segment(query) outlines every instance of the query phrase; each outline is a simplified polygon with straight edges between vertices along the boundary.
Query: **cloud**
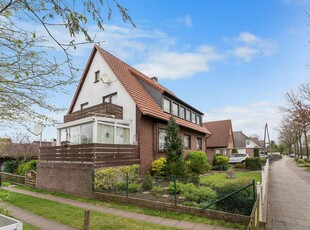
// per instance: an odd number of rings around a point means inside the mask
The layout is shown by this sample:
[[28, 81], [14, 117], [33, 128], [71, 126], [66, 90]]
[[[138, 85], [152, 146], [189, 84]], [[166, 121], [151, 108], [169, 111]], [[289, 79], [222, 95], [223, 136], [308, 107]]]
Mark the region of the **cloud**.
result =
[[254, 134], [258, 134], [262, 139], [264, 134], [264, 128], [266, 123], [268, 124], [270, 136], [271, 139], [276, 140], [277, 136], [277, 132], [275, 129], [279, 124], [281, 120], [281, 116], [279, 116], [278, 107], [270, 102], [268, 101], [259, 101], [243, 106], [229, 106], [222, 108], [214, 109], [209, 111], [205, 113], [205, 121], [213, 121], [217, 120], [232, 119], [233, 131], [243, 131], [246, 135], [250, 136]]
[[185, 15], [187, 16], [177, 18], [176, 21], [178, 23], [182, 24], [186, 27], [191, 27], [192, 25], [192, 20], [190, 16], [189, 15]]
[[252, 33], [248, 32], [241, 32], [238, 36], [231, 38], [226, 38], [228, 37], [223, 38], [224, 43], [225, 42], [234, 47], [232, 49], [228, 50], [228, 53], [233, 57], [239, 60], [243, 61], [248, 62], [259, 56], [264, 56], [266, 57], [271, 55], [276, 52], [277, 47], [275, 43], [269, 39], [264, 39], [257, 36]]
[[136, 68], [150, 76], [160, 76], [160, 79], [170, 79], [174, 80], [177, 79], [190, 77], [198, 73], [205, 72], [209, 71], [211, 62], [220, 60], [224, 57], [222, 55], [216, 52], [214, 48], [206, 45], [199, 47], [193, 52], [170, 52], [172, 51], [164, 52], [159, 52], [155, 53], [148, 58], [145, 63], [135, 65]]

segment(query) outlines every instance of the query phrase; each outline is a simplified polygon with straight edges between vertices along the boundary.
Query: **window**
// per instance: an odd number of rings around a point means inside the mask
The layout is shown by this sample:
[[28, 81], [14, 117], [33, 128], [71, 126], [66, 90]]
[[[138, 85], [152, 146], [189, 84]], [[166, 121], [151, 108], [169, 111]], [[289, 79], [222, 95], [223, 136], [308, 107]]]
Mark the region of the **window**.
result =
[[180, 118], [185, 119], [185, 108], [181, 106], [180, 109]]
[[196, 124], [201, 125], [201, 116], [197, 115], [197, 119]]
[[179, 105], [175, 103], [173, 103], [172, 112], [173, 115], [178, 116], [179, 116]]
[[192, 113], [192, 123], [196, 123], [196, 114], [194, 113]]
[[121, 127], [116, 127], [116, 144], [130, 144], [130, 130], [129, 128]]
[[171, 101], [165, 98], [164, 99], [164, 111], [168, 113], [170, 113], [171, 109]]
[[250, 145], [250, 141], [246, 141], [246, 144], [247, 146]]
[[93, 132], [93, 127], [91, 123], [86, 123], [88, 124], [82, 124], [81, 127], [81, 144], [83, 144], [92, 143], [93, 135], [92, 136]]
[[103, 96], [103, 103], [107, 102], [106, 103], [116, 104], [117, 91], [116, 93], [108, 94], [110, 95]]
[[159, 151], [163, 151], [165, 146], [165, 140], [166, 134], [166, 130], [162, 129], [159, 129], [158, 132], [158, 149]]
[[197, 141], [197, 150], [202, 150], [202, 138], [199, 138], [198, 136]]
[[100, 124], [99, 123], [97, 128], [98, 139], [98, 143], [114, 144], [114, 125]]
[[186, 110], [186, 120], [190, 121], [191, 119], [191, 112], [188, 110]]
[[184, 148], [189, 149], [191, 148], [191, 142], [190, 144], [191, 136], [190, 135], [186, 135], [185, 133], [184, 138]]
[[99, 82], [100, 78], [100, 71], [99, 70], [95, 72], [95, 79], [94, 83], [95, 83]]
[[79, 144], [80, 136], [80, 127], [78, 126], [73, 126], [75, 127], [70, 127], [69, 130], [69, 140], [71, 144]]
[[80, 107], [81, 105], [81, 110], [86, 108], [88, 106], [88, 102], [81, 104]]

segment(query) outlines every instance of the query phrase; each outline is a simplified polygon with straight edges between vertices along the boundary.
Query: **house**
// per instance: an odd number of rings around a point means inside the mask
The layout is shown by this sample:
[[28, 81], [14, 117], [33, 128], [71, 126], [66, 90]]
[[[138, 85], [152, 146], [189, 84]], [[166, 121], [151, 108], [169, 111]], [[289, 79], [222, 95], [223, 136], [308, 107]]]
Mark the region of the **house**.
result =
[[217, 154], [221, 154], [229, 156], [232, 152], [233, 148], [235, 147], [234, 138], [231, 120], [221, 120], [217, 121], [205, 122], [204, 125], [211, 133], [211, 136], [206, 139], [206, 151], [209, 161], [212, 161], [216, 153]]
[[57, 127], [57, 146], [41, 148], [40, 161], [37, 166], [37, 187], [57, 191], [87, 196], [91, 196], [94, 169], [105, 167], [136, 164], [140, 164], [140, 173], [143, 174], [149, 171], [153, 160], [163, 155], [167, 123], [170, 117], [174, 117], [180, 129], [180, 136], [183, 140], [184, 150], [184, 155], [193, 150], [205, 150], [205, 137], [211, 133], [203, 126], [202, 119], [203, 113], [179, 98], [172, 92], [160, 84], [156, 77], [150, 78], [96, 45], [92, 50], [90, 57], [81, 78], [67, 114], [63, 117], [65, 122]]
[[245, 153], [249, 155], [250, 156], [254, 156], [254, 149], [260, 147], [258, 144], [249, 137], [245, 135], [242, 131], [236, 131], [238, 132], [233, 132], [235, 147], [238, 151], [238, 153]]

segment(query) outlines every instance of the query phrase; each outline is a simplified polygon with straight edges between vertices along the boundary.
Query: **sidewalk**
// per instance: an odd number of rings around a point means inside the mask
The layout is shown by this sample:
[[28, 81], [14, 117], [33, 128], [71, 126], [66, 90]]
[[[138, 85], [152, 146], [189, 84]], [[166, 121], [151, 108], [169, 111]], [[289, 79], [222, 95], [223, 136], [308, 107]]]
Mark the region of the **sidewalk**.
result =
[[288, 157], [283, 157], [282, 160], [272, 163], [270, 170], [270, 178], [268, 196], [268, 205], [267, 228], [269, 230], [310, 230], [310, 182], [310, 174], [297, 167], [293, 161], [293, 159]]
[[[231, 229], [219, 226], [215, 226], [204, 224], [190, 222], [170, 219], [159, 217], [152, 216], [131, 212], [125, 211], [87, 203], [83, 202], [54, 196], [50, 195], [37, 193], [23, 190], [12, 187], [3, 187], [2, 189], [22, 194], [40, 198], [58, 202], [61, 203], [67, 204], [87, 210], [95, 211], [108, 214], [124, 217], [156, 224], [162, 225], [167, 227], [171, 227], [183, 229], [202, 230], [229, 230]], [[12, 213], [12, 216], [18, 219], [18, 217], [15, 217]], [[59, 228], [53, 228], [56, 229], [61, 229]], [[70, 229], [69, 227], [65, 229]]]
[[10, 216], [14, 217], [14, 218], [26, 223], [27, 223], [36, 227], [43, 230], [56, 230], [54, 229], [61, 230], [73, 230], [74, 228], [58, 223], [40, 216], [36, 215], [25, 210], [14, 206], [10, 204], [7, 208], [9, 212]]

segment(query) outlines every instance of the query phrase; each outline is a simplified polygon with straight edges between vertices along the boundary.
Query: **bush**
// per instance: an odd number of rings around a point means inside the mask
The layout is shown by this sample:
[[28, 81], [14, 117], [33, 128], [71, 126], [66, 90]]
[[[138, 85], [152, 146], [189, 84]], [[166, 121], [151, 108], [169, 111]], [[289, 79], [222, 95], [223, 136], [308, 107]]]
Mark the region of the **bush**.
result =
[[208, 172], [212, 169], [212, 165], [208, 162], [205, 163], [205, 168], [206, 172]]
[[142, 188], [145, 190], [151, 190], [153, 186], [153, 181], [151, 176], [149, 175], [151, 174], [147, 174], [145, 177], [144, 182], [143, 180]]
[[310, 162], [308, 158], [306, 158], [304, 159], [305, 163], [309, 163]]
[[259, 158], [261, 159], [262, 165], [265, 165], [267, 161], [268, 160], [264, 157]]
[[17, 169], [16, 173], [20, 175], [24, 176], [26, 172], [32, 170], [36, 171], [36, 167], [38, 162], [38, 160], [30, 160], [30, 161], [20, 164]]
[[262, 166], [262, 163], [260, 158], [254, 157], [248, 157], [247, 159], [246, 157], [245, 164], [245, 168], [251, 170], [261, 170]]
[[163, 188], [159, 186], [153, 186], [152, 190], [152, 194], [155, 195], [161, 195], [163, 192]]
[[254, 157], [259, 157], [259, 148], [254, 148]]
[[166, 164], [166, 160], [163, 156], [162, 158], [160, 158], [152, 162], [152, 173], [157, 176], [164, 176], [165, 174], [164, 169]]
[[106, 169], [100, 170], [95, 173], [94, 176], [94, 189], [97, 191], [102, 192], [103, 190], [110, 189], [114, 189], [118, 181], [117, 178], [119, 174], [119, 170], [116, 168], [108, 168]]
[[[176, 181], [176, 193], [179, 194], [183, 191], [182, 190], [184, 184], [177, 180]], [[172, 193], [174, 193], [174, 183], [172, 180], [169, 184], [169, 191]]]
[[297, 157], [294, 158], [295, 162], [296, 162], [300, 159]]
[[128, 192], [131, 193], [136, 193], [141, 187], [141, 185], [137, 183], [132, 183], [128, 184]]
[[165, 175], [169, 175], [186, 176], [187, 174], [187, 170], [184, 162], [183, 159], [179, 159], [175, 161], [168, 164], [166, 164], [164, 169]]
[[126, 190], [126, 182], [120, 182], [115, 185], [115, 190], [117, 191]]
[[298, 159], [297, 162], [299, 164], [304, 164], [306, 162], [302, 159]]
[[213, 165], [219, 169], [220, 170], [226, 170], [228, 165], [229, 159], [229, 158], [223, 155], [218, 154], [218, 155], [215, 156], [213, 163]]
[[[237, 193], [221, 201], [216, 204], [217, 210], [227, 212], [239, 214], [244, 215], [250, 215], [251, 213], [254, 202], [253, 201], [253, 191], [252, 187], [250, 187]], [[233, 183], [225, 184], [214, 188], [217, 193], [218, 199], [230, 194], [239, 189], [247, 185], [249, 183], [242, 182], [244, 183], [237, 183], [239, 184]]]
[[244, 169], [245, 168], [245, 164], [241, 163], [236, 163], [235, 166], [236, 169]]
[[181, 194], [185, 197], [186, 201], [190, 201], [198, 203], [207, 202], [212, 202], [216, 200], [217, 196], [216, 192], [212, 189], [210, 187], [202, 186], [197, 187], [197, 186], [191, 183], [181, 186], [183, 187], [182, 190], [183, 190]]
[[233, 149], [232, 151], [233, 155], [234, 153], [238, 153], [238, 150], [237, 149]]
[[19, 165], [19, 161], [15, 160], [10, 160], [12, 161], [5, 161], [3, 164], [4, 168], [4, 172], [11, 173], [16, 173], [17, 169]]
[[133, 165], [120, 167], [119, 170], [120, 177], [124, 180], [126, 180], [126, 176], [128, 173], [128, 181], [131, 182], [137, 182], [139, 175], [139, 165], [135, 164]]
[[185, 159], [185, 164], [189, 172], [191, 172], [197, 174], [201, 174], [206, 172], [206, 164], [208, 161], [207, 156], [206, 158], [206, 153], [202, 151], [191, 151], [193, 152], [189, 152]]

